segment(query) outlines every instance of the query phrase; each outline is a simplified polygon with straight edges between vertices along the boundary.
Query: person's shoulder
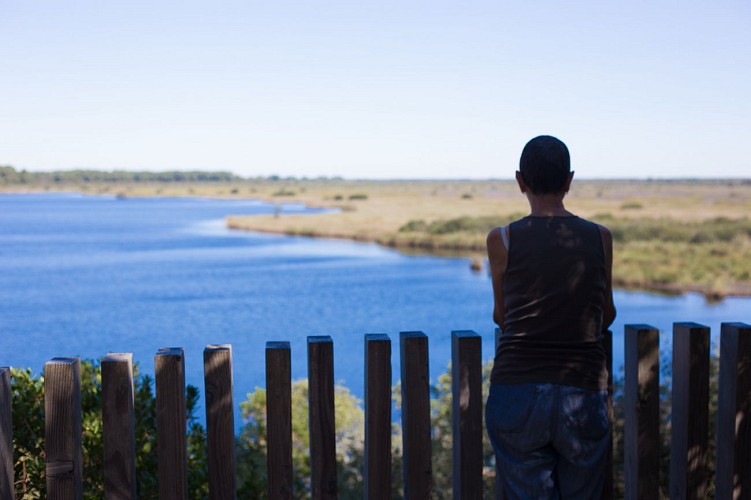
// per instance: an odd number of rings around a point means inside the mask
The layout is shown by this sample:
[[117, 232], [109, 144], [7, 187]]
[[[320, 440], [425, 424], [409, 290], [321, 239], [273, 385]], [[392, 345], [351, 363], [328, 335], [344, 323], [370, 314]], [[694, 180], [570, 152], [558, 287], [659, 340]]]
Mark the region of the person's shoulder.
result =
[[612, 239], [612, 234], [608, 227], [590, 220], [579, 217], [580, 220], [585, 223], [597, 228], [602, 236], [605, 238]]
[[597, 223], [589, 221], [592, 225], [598, 229], [604, 248], [607, 249], [612, 247], [613, 239], [612, 234], [609, 228], [604, 225]]
[[609, 228], [601, 224], [593, 223], [598, 228], [601, 235], [604, 241], [611, 242], [612, 242], [612, 234]]
[[495, 227], [489, 231], [486, 237], [486, 242], [489, 247], [492, 245], [496, 245], [502, 242], [502, 237], [501, 232], [503, 229], [503, 227]]

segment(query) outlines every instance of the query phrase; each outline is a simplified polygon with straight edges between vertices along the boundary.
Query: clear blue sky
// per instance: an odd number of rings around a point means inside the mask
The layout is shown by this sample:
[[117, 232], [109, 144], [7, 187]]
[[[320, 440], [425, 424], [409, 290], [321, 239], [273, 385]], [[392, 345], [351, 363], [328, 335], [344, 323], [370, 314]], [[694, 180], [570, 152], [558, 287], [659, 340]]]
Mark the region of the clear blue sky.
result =
[[536, 134], [554, 134], [568, 143], [577, 177], [751, 177], [751, 3], [744, 1], [556, 1], [437, 2], [433, 1], [272, 1], [202, 2], [0, 0], [0, 163], [33, 170], [69, 168], [184, 169], [230, 170], [241, 175], [343, 176], [353, 178], [511, 178], [524, 143]]

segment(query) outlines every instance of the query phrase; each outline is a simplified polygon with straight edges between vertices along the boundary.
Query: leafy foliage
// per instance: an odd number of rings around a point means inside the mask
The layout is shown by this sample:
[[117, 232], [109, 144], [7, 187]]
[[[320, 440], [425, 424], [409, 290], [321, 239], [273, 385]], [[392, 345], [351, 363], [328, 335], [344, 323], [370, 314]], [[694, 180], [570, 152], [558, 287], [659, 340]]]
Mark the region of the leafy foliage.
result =
[[[436, 384], [432, 389], [431, 412], [433, 471], [434, 486], [433, 499], [448, 499], [453, 498], [453, 445], [452, 422], [452, 376], [450, 366], [447, 371], [439, 376]], [[484, 466], [483, 473], [483, 498], [494, 498], [495, 480], [495, 466], [494, 453], [487, 434], [483, 431], [483, 438], [482, 453]], [[488, 396], [490, 384], [490, 375], [492, 368], [492, 361], [488, 361], [483, 364], [482, 371], [482, 396], [483, 406]]]
[[[13, 369], [12, 408], [14, 419], [14, 468], [16, 497], [23, 500], [46, 498], [44, 450], [44, 377], [32, 375], [31, 370]], [[340, 499], [358, 499], [363, 497], [364, 437], [364, 415], [361, 402], [343, 386], [337, 386], [335, 392], [337, 475]], [[267, 498], [266, 441], [266, 390], [258, 388], [240, 405], [245, 423], [236, 441], [237, 460], [238, 498]], [[81, 367], [84, 468], [84, 498], [89, 499], [103, 498], [103, 440], [101, 416], [101, 375], [98, 363], [83, 360]], [[158, 499], [156, 443], [156, 406], [150, 377], [138, 374], [135, 366], [136, 467], [139, 498]], [[439, 376], [432, 390], [431, 411], [434, 499], [452, 498], [451, 370]], [[310, 463], [308, 426], [307, 379], [293, 382], [292, 396], [293, 468], [295, 498], [310, 499]], [[188, 463], [190, 499], [208, 498], [208, 480], [205, 430], [195, 416], [200, 397], [198, 389], [189, 385], [186, 391], [188, 418]], [[670, 409], [671, 370], [670, 356], [664, 353], [661, 360], [660, 463], [660, 487], [666, 492], [669, 469], [671, 416]], [[615, 497], [623, 497], [624, 404], [623, 381], [622, 377], [614, 379], [614, 441]], [[713, 355], [710, 368], [709, 482], [711, 495], [713, 491], [718, 378], [718, 357]], [[394, 422], [392, 437], [392, 498], [403, 497], [401, 428]], [[495, 478], [493, 450], [483, 432], [483, 489], [485, 498], [493, 496]], [[483, 401], [487, 399], [492, 361], [483, 363]], [[392, 392], [397, 413], [401, 406], [401, 393], [398, 383]]]
[[[15, 488], [17, 498], [24, 499], [46, 498], [44, 435], [44, 376], [32, 376], [31, 370], [12, 369], [12, 410], [14, 417], [14, 475], [16, 479]], [[98, 362], [81, 361], [81, 390], [84, 499], [98, 499], [104, 497], [103, 461], [104, 457], [101, 406], [101, 370]], [[152, 387], [152, 379], [145, 375], [138, 375], [137, 365], [134, 369], [135, 427], [137, 482], [139, 499], [158, 499], [158, 479], [156, 449], [156, 403]], [[195, 414], [200, 397], [198, 389], [189, 385], [186, 391], [188, 422], [188, 455], [189, 489], [193, 499], [207, 498], [208, 492], [207, 460], [205, 448], [205, 431], [197, 421]]]
[[[343, 386], [339, 385], [335, 389], [334, 403], [335, 407], [338, 497], [344, 499], [358, 499], [364, 496], [362, 472], [364, 464], [364, 416], [360, 401]], [[245, 423], [238, 439], [238, 494], [240, 498], [267, 498], [266, 481], [266, 390], [261, 388], [256, 388], [241, 405], [242, 413]], [[308, 419], [308, 380], [299, 380], [292, 383], [292, 429], [293, 491], [297, 498], [310, 499], [310, 465]]]

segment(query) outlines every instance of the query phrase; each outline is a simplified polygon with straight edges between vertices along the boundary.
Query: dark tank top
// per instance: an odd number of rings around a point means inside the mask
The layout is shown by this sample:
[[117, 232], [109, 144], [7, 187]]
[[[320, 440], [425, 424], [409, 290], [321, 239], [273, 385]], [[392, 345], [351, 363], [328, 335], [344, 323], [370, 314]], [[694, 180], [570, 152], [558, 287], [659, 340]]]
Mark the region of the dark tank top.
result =
[[503, 286], [505, 313], [503, 329], [496, 354], [491, 379], [492, 383], [512, 384], [533, 383], [555, 383], [597, 390], [607, 388], [607, 375], [602, 337], [602, 323], [604, 296], [606, 285], [604, 252], [599, 227], [595, 224], [575, 216], [557, 217], [535, 217], [529, 216], [510, 224], [507, 268], [504, 277]]

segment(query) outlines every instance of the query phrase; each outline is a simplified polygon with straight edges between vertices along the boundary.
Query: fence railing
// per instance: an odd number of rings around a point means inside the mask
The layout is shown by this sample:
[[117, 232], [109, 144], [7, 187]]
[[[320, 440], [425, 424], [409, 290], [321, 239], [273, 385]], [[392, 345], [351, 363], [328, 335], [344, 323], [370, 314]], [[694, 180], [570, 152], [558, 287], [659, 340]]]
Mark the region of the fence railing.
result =
[[[672, 335], [672, 405], [669, 498], [706, 498], [709, 457], [708, 446], [710, 353], [709, 327], [693, 323], [674, 323]], [[624, 449], [625, 498], [630, 499], [658, 499], [659, 427], [659, 331], [652, 326], [636, 324], [625, 326]], [[719, 499], [751, 498], [751, 325], [740, 323], [721, 324], [715, 497]], [[82, 474], [80, 362], [78, 358], [55, 358], [45, 364], [45, 455], [48, 498], [80, 499], [83, 492]], [[452, 336], [452, 366], [453, 498], [482, 499], [482, 408], [481, 337], [472, 331], [453, 331]], [[420, 332], [402, 332], [399, 339], [402, 401], [403, 455], [403, 483], [405, 498], [430, 499], [432, 484], [428, 337]], [[132, 354], [109, 354], [101, 359], [105, 494], [109, 498], [136, 498], [136, 475]], [[364, 336], [365, 398], [364, 489], [366, 498], [391, 498], [391, 425], [392, 421], [391, 342], [387, 335], [373, 334]], [[184, 354], [182, 348], [164, 348], [155, 354], [159, 498], [184, 499], [188, 496]], [[216, 499], [235, 498], [234, 409], [231, 345], [209, 345], [204, 351], [209, 496]], [[334, 406], [333, 343], [331, 337], [308, 337], [309, 416], [312, 498], [337, 497]], [[289, 342], [267, 342], [266, 353], [268, 497], [293, 498], [291, 380], [290, 347]], [[13, 466], [10, 369], [0, 367], [0, 499], [13, 498]], [[613, 497], [612, 444], [605, 497]], [[612, 367], [612, 338], [609, 332], [605, 340], [609, 363]]]

